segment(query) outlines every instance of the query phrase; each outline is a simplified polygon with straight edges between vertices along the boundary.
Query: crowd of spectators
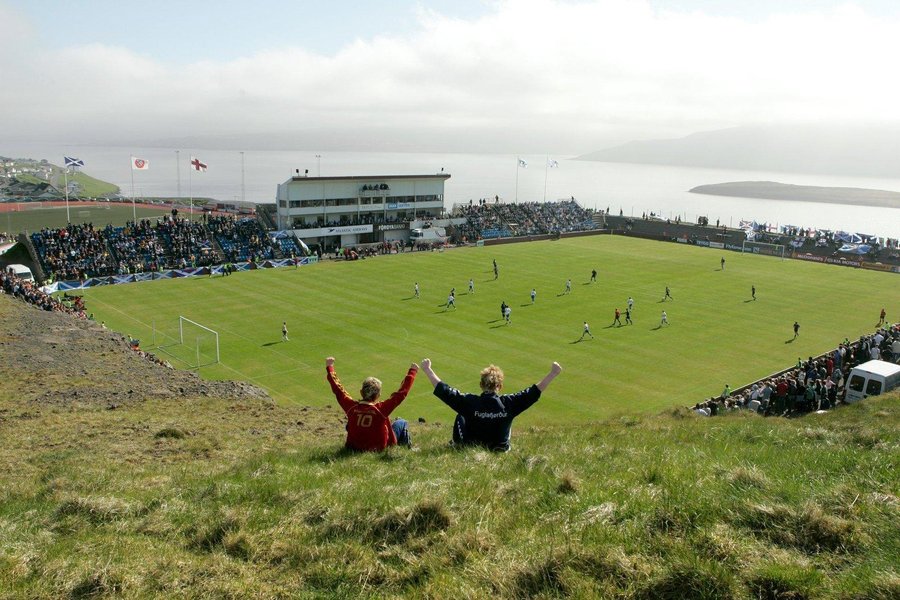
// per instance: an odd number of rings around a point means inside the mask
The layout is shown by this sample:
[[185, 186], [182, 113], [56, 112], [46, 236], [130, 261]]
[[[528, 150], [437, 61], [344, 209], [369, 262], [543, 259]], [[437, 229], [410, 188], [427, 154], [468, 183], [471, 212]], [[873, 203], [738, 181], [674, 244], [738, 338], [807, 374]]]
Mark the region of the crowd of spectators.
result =
[[69, 224], [66, 228], [56, 229], [44, 228], [32, 234], [31, 239], [45, 272], [54, 279], [82, 279], [92, 276], [100, 276], [116, 274], [118, 267], [117, 263], [110, 253], [102, 230], [95, 229], [92, 223], [85, 224]]
[[832, 409], [843, 401], [845, 384], [850, 371], [861, 363], [876, 359], [900, 363], [900, 323], [878, 329], [872, 335], [862, 336], [856, 343], [845, 339], [836, 349], [817, 358], [810, 357], [806, 360], [798, 359], [796, 367], [780, 375], [757, 382], [735, 394], [727, 384], [720, 395], [694, 405], [691, 409], [698, 414], [705, 416], [714, 416], [727, 412], [742, 410], [750, 410], [766, 416], [795, 416], [810, 412]]
[[466, 222], [455, 227], [451, 234], [454, 242], [471, 242], [483, 239], [554, 234], [577, 231], [591, 230], [596, 228], [591, 210], [583, 208], [573, 199], [553, 202], [502, 203], [498, 201], [492, 202], [481, 200], [476, 204], [472, 203], [456, 208], [456, 215], [466, 217]]
[[[92, 277], [129, 274], [170, 269], [206, 266], [216, 264], [224, 260], [232, 262], [272, 259], [276, 257], [278, 245], [272, 242], [257, 221], [252, 218], [218, 217], [210, 216], [201, 221], [193, 221], [180, 217], [174, 209], [172, 214], [161, 217], [154, 222], [148, 219], [127, 222], [124, 227], [107, 226], [101, 229], [95, 228], [92, 223], [72, 224], [60, 229], [45, 228], [31, 235], [31, 240], [45, 273], [53, 280], [81, 280]], [[214, 237], [225, 255], [220, 257], [214, 246]], [[284, 254], [297, 250], [295, 245]]]
[[787, 245], [804, 252], [817, 248], [827, 248], [836, 254], [838, 249], [847, 244], [863, 244], [869, 246], [868, 254], [874, 258], [895, 259], [900, 258], [900, 240], [893, 238], [887, 238], [864, 234], [849, 234], [845, 232], [827, 230], [788, 225], [784, 225], [776, 229], [767, 224], [752, 223], [744, 228], [747, 233], [749, 239], [758, 242]]
[[207, 221], [207, 227], [215, 237], [228, 261], [232, 262], [255, 261], [275, 258], [275, 246], [254, 218], [235, 219], [231, 216], [210, 216]]
[[43, 292], [36, 283], [22, 279], [10, 273], [2, 272], [0, 276], [0, 292], [21, 300], [42, 310], [68, 313], [83, 319], [87, 318], [81, 298], [65, 299], [55, 298]]

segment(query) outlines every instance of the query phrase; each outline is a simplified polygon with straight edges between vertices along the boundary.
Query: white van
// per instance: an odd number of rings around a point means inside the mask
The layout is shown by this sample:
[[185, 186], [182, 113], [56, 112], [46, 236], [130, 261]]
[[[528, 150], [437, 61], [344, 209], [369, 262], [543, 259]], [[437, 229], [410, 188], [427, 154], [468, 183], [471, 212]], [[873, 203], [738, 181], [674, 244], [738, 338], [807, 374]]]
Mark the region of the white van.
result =
[[871, 360], [852, 369], [849, 375], [846, 389], [845, 402], [853, 403], [871, 396], [875, 396], [900, 387], [900, 365], [880, 360]]
[[31, 271], [27, 266], [20, 264], [9, 264], [5, 269], [7, 273], [14, 275], [24, 280], [29, 281], [34, 281], [33, 275]]

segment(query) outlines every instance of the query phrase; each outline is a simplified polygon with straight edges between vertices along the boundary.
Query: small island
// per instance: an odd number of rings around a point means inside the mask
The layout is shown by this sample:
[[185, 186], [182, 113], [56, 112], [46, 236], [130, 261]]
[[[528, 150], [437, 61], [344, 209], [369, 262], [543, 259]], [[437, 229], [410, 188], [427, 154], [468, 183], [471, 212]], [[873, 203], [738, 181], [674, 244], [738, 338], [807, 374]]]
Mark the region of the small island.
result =
[[768, 181], [745, 181], [703, 185], [692, 188], [689, 192], [694, 193], [743, 198], [799, 201], [893, 208], [900, 208], [900, 192], [871, 189], [839, 187], [825, 187], [787, 184]]

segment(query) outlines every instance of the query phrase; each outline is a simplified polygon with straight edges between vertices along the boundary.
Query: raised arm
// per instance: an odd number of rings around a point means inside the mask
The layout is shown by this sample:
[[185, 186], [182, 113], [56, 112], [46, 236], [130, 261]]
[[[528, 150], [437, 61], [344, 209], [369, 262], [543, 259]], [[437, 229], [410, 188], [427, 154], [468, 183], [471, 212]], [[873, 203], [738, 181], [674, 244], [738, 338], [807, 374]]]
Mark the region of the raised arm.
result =
[[422, 369], [426, 376], [429, 380], [432, 385], [436, 387], [441, 381], [441, 380], [432, 369], [431, 362], [430, 358], [424, 358], [422, 362]]
[[537, 382], [537, 387], [543, 392], [550, 384], [562, 370], [560, 365], [556, 362], [552, 363], [550, 372], [538, 383]]
[[381, 411], [385, 416], [389, 415], [406, 397], [411, 389], [418, 371], [419, 367], [416, 363], [412, 363], [409, 368], [407, 373], [399, 389], [395, 392], [386, 400], [378, 404]]
[[327, 379], [338, 403], [345, 412], [349, 410], [355, 403], [351, 395], [345, 390], [335, 372], [334, 367], [335, 359], [329, 356], [326, 360], [326, 371]]

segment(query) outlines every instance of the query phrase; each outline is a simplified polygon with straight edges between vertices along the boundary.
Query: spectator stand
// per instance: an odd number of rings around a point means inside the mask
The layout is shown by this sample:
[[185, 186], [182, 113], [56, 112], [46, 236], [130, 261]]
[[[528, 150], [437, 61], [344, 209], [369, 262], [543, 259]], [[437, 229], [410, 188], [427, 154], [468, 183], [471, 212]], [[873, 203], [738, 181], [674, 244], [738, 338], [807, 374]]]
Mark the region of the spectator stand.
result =
[[207, 219], [207, 225], [221, 248], [225, 259], [229, 262], [241, 262], [276, 259], [276, 247], [273, 243], [256, 218], [250, 217], [236, 218], [232, 216], [212, 216]]
[[551, 202], [529, 202], [508, 204], [499, 201], [491, 202], [482, 199], [476, 204], [471, 202], [467, 205], [455, 205], [453, 212], [454, 216], [466, 217], [466, 222], [453, 228], [451, 235], [454, 241], [458, 243], [481, 240], [514, 237], [527, 237], [597, 230], [598, 226], [594, 219], [592, 210], [582, 208], [574, 199]]

